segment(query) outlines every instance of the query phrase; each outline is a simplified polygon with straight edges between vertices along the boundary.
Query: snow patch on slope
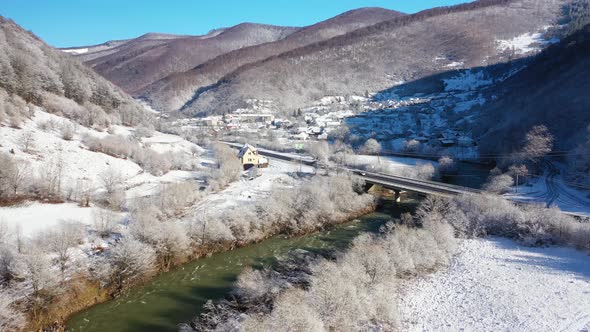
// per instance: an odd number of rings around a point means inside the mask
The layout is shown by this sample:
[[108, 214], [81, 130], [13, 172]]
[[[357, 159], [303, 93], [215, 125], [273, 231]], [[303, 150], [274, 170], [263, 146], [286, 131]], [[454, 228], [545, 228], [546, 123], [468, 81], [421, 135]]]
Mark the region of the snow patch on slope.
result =
[[80, 48], [76, 49], [64, 49], [61, 51], [68, 53], [76, 55], [88, 53], [89, 49], [87, 48]]
[[496, 40], [497, 48], [500, 52], [514, 50], [515, 54], [520, 55], [524, 55], [529, 53], [536, 52], [540, 51], [545, 46], [549, 44], [553, 44], [559, 42], [559, 39], [555, 38], [547, 39], [544, 38], [546, 32], [551, 26], [543, 27], [542, 32], [532, 33], [526, 33], [507, 40]]
[[467, 91], [474, 90], [483, 86], [491, 85], [493, 83], [493, 79], [487, 78], [486, 79], [484, 71], [480, 70], [466, 70], [453, 77], [443, 80], [445, 87], [445, 91]]

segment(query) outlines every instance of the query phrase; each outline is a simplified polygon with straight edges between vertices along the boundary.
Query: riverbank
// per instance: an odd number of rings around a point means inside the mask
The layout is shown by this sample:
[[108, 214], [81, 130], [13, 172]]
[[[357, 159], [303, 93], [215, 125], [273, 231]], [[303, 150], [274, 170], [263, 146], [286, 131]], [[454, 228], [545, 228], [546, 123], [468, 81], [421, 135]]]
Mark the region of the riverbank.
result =
[[215, 300], [227, 296], [240, 272], [248, 266], [259, 268], [273, 265], [277, 259], [288, 256], [289, 252], [299, 249], [323, 253], [343, 250], [349, 247], [352, 240], [362, 233], [367, 232], [376, 233], [383, 224], [404, 212], [412, 211], [415, 206], [414, 202], [409, 201], [400, 205], [388, 202], [378, 207], [377, 211], [355, 220], [328, 227], [321, 231], [301, 236], [278, 235], [261, 242], [227, 251], [197, 260], [162, 274], [144, 284], [134, 288], [116, 299], [93, 307], [74, 316], [67, 325], [69, 331], [144, 331], [148, 330], [169, 331], [177, 331], [177, 323], [191, 319], [195, 313], [200, 312], [207, 300]]
[[[194, 264], [205, 257], [210, 258], [219, 254], [248, 248], [250, 246], [262, 243], [278, 236], [286, 238], [302, 237], [308, 234], [312, 234], [325, 229], [328, 229], [333, 226], [342, 224], [370, 213], [374, 211], [376, 206], [374, 203], [362, 209], [354, 212], [345, 217], [325, 223], [314, 229], [309, 229], [305, 232], [287, 233], [287, 228], [280, 229], [275, 233], [269, 234], [265, 237], [252, 242], [227, 242], [220, 244], [208, 246], [204, 248], [200, 248], [185, 259], [176, 261], [173, 267], [171, 267], [170, 271], [187, 268], [183, 265], [190, 264]], [[63, 331], [66, 322], [78, 313], [82, 312], [95, 305], [99, 305], [107, 301], [119, 298], [124, 298], [135, 288], [145, 287], [155, 279], [162, 276], [162, 272], [167, 273], [164, 271], [158, 271], [158, 273], [153, 275], [148, 279], [144, 280], [140, 283], [134, 285], [119, 297], [114, 297], [113, 290], [107, 290], [108, 296], [98, 298], [96, 302], [89, 306], [83, 306], [84, 302], [74, 300], [70, 302], [72, 305], [81, 304], [76, 311], [69, 314], [61, 323], [59, 326]], [[73, 327], [77, 323], [68, 324], [68, 330], [77, 330]]]
[[[278, 267], [261, 270], [246, 270], [239, 278], [232, 293], [223, 300], [208, 305], [204, 314], [198, 316], [189, 324], [181, 324], [181, 331], [209, 331], [220, 330], [271, 331], [281, 330], [322, 331], [332, 331], [397, 330], [399, 318], [397, 310], [398, 285], [405, 279], [432, 272], [448, 264], [456, 246], [454, 230], [448, 223], [430, 218], [414, 219], [422, 225], [418, 227], [405, 214], [396, 222], [391, 221], [382, 226], [378, 235], [361, 234], [353, 241], [351, 246], [337, 255], [325, 258], [296, 259], [293, 263], [288, 261]], [[298, 253], [297, 257], [305, 257]]]

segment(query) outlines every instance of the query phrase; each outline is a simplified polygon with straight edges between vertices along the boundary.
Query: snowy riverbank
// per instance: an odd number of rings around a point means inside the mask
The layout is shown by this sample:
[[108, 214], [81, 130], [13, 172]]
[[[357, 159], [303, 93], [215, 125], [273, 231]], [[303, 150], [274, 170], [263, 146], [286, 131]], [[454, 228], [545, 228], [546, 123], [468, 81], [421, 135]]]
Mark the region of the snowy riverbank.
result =
[[403, 320], [403, 330], [410, 331], [589, 331], [590, 324], [590, 254], [565, 247], [524, 247], [511, 240], [498, 238], [464, 240], [450, 268], [421, 279], [409, 281], [406, 289], [400, 297], [400, 310]]

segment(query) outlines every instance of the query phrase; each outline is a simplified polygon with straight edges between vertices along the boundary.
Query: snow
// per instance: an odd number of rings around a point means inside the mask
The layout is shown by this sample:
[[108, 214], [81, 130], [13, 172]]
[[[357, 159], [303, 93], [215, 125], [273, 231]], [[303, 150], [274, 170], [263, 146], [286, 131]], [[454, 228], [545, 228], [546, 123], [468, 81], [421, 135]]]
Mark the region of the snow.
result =
[[549, 27], [544, 27], [542, 32], [532, 33], [526, 33], [507, 40], [496, 40], [498, 51], [513, 50], [517, 55], [522, 55], [534, 52], [540, 51], [544, 45], [557, 43], [559, 40], [555, 38], [549, 39], [544, 39], [544, 33]]
[[466, 70], [453, 77], [443, 80], [445, 87], [445, 91], [467, 91], [474, 90], [478, 88], [492, 84], [494, 80], [484, 77], [484, 71], [480, 70]]
[[64, 49], [61, 51], [68, 53], [74, 54], [76, 55], [88, 53], [89, 49], [87, 48], [78, 48], [76, 49]]
[[450, 63], [445, 65], [444, 67], [449, 68], [455, 68], [462, 67], [464, 66], [464, 62], [460, 62], [454, 61]]
[[551, 164], [561, 170], [558, 174], [552, 174], [549, 170], [545, 171], [543, 175], [534, 177], [529, 177], [528, 185], [521, 185], [517, 188], [513, 187], [510, 192], [503, 196], [514, 201], [534, 203], [541, 203], [551, 206], [556, 206], [562, 211], [578, 215], [590, 216], [590, 200], [588, 192], [585, 192], [573, 187], [570, 183], [563, 178], [562, 174], [566, 172], [566, 166], [554, 163]]
[[449, 269], [417, 280], [407, 282], [400, 301], [400, 311], [402, 319], [402, 330], [409, 331], [588, 331], [590, 327], [590, 256], [586, 253], [563, 247], [534, 248], [521, 246], [510, 239], [493, 238], [468, 240], [463, 242]]
[[354, 163], [363, 164], [376, 165], [380, 162], [388, 165], [392, 169], [412, 168], [418, 165], [423, 164], [430, 164], [436, 168], [438, 164], [437, 162], [428, 160], [422, 159], [403, 157], [386, 156], [360, 155], [352, 155], [350, 157]]
[[270, 194], [270, 190], [275, 186], [287, 187], [292, 186], [297, 179], [298, 175], [313, 174], [315, 171], [313, 167], [279, 160], [270, 158], [269, 163], [269, 167], [259, 169], [261, 176], [249, 181], [244, 176], [238, 181], [232, 183], [225, 189], [220, 192], [208, 195], [193, 208], [193, 214], [204, 210], [211, 209], [220, 210], [251, 203], [266, 197]]
[[93, 212], [96, 208], [81, 207], [74, 203], [54, 204], [47, 204], [35, 202], [24, 205], [13, 207], [0, 208], [0, 222], [4, 223], [14, 230], [17, 226], [22, 230], [22, 234], [26, 236], [31, 236], [48, 229], [62, 221], [76, 221], [86, 225], [92, 225], [93, 221]]
[[[31, 177], [44, 172], [46, 166], [61, 160], [63, 164], [63, 181], [62, 188], [64, 192], [79, 185], [79, 181], [85, 179], [90, 187], [96, 188], [95, 193], [102, 192], [99, 174], [112, 169], [118, 170], [123, 178], [122, 186], [127, 198], [144, 197], [154, 194], [160, 184], [202, 179], [203, 171], [186, 171], [174, 170], [158, 177], [145, 172], [140, 166], [131, 160], [118, 158], [86, 149], [80, 140], [84, 134], [103, 137], [109, 134], [105, 132], [100, 132], [77, 125], [77, 133], [71, 141], [62, 140], [58, 129], [40, 129], [39, 124], [51, 121], [58, 127], [63, 123], [71, 123], [70, 120], [45, 112], [37, 108], [33, 118], [24, 122], [21, 129], [16, 129], [6, 126], [0, 126], [0, 152], [8, 152], [13, 148], [15, 158], [29, 162]], [[92, 221], [92, 209], [79, 207], [75, 204], [53, 204], [31, 203], [25, 206], [0, 208], [0, 219], [12, 225], [20, 224], [23, 234], [31, 235], [64, 219], [73, 219], [89, 225]], [[177, 136], [155, 132], [151, 138], [143, 138], [142, 142], [158, 152], [182, 152], [192, 157], [192, 149], [196, 147], [199, 152], [204, 152], [202, 148]], [[19, 139], [23, 132], [32, 132], [35, 138], [35, 143], [29, 154], [21, 151], [19, 144]], [[133, 135], [134, 129], [121, 126], [111, 126], [115, 134], [124, 136]]]
[[[83, 178], [88, 179], [95, 185], [99, 185], [98, 178], [99, 174], [112, 168], [118, 170], [124, 178], [128, 179], [142, 172], [141, 167], [129, 160], [117, 158], [105, 154], [89, 151], [81, 146], [80, 138], [84, 133], [96, 136], [105, 136], [107, 133], [102, 133], [78, 126], [78, 134], [70, 141], [63, 140], [57, 131], [42, 131], [37, 126], [40, 122], [52, 120], [59, 125], [66, 119], [40, 111], [36, 111], [33, 121], [26, 121], [23, 125], [23, 129], [16, 129], [8, 127], [0, 127], [0, 137], [2, 144], [0, 151], [7, 151], [14, 148], [16, 157], [30, 162], [34, 174], [43, 171], [43, 167], [49, 163], [56, 162], [61, 159], [64, 165], [64, 187], [74, 186], [78, 180]], [[25, 153], [21, 151], [18, 142], [20, 135], [26, 131], [34, 132], [35, 142], [32, 153]], [[123, 127], [118, 127], [116, 133], [123, 133]]]

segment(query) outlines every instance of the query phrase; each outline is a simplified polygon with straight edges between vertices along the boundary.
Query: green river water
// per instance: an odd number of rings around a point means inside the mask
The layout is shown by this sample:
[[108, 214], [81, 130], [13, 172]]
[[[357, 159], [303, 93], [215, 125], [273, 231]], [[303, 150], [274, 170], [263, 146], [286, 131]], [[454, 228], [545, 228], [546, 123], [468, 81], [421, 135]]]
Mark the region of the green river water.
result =
[[94, 306], [73, 316], [67, 323], [68, 331], [176, 331], [179, 323], [188, 321], [200, 313], [205, 302], [210, 299], [215, 300], [227, 295], [240, 272], [247, 266], [260, 267], [272, 265], [278, 258], [285, 257], [291, 250], [300, 249], [315, 251], [345, 249], [358, 234], [365, 232], [377, 232], [380, 226], [393, 217], [397, 217], [401, 213], [413, 210], [417, 202], [407, 199], [404, 203], [397, 204], [387, 201], [375, 212], [355, 220], [318, 233], [292, 238], [277, 236], [259, 243], [197, 260], [160, 275], [145, 284], [134, 288], [119, 298]]

